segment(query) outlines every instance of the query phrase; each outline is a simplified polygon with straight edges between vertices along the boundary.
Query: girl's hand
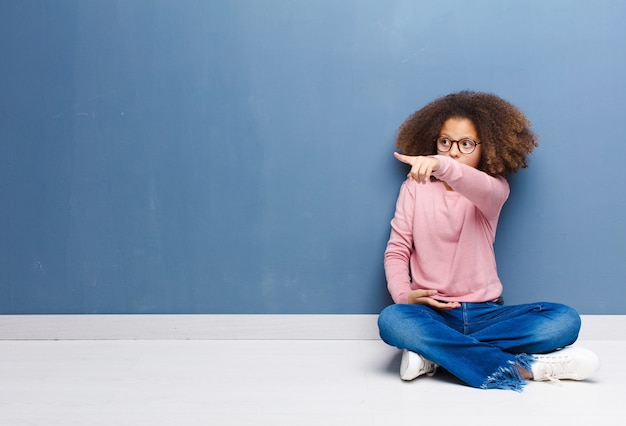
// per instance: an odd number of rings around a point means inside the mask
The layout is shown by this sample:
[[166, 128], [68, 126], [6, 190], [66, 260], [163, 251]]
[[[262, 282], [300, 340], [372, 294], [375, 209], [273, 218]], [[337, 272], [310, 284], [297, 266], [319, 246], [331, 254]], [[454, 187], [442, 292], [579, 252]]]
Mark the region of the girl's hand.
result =
[[420, 304], [429, 306], [435, 308], [435, 309], [448, 310], [454, 309], [460, 307], [460, 303], [456, 302], [442, 302], [438, 301], [433, 298], [438, 292], [435, 290], [424, 290], [418, 289], [410, 292], [408, 296], [408, 304]]
[[431, 174], [439, 169], [440, 165], [440, 161], [436, 157], [422, 156], [408, 156], [394, 152], [395, 158], [404, 163], [411, 165], [411, 169], [407, 176], [408, 179], [413, 180], [419, 183], [426, 183], [430, 178]]

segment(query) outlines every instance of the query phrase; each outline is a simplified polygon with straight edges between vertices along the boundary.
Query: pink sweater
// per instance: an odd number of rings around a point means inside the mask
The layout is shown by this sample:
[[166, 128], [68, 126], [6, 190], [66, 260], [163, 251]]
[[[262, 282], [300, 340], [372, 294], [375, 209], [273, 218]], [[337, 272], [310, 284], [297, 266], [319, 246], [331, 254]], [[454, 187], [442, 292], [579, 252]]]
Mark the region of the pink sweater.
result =
[[502, 177], [494, 177], [445, 156], [436, 156], [441, 162], [441, 168], [432, 174], [438, 179], [447, 183], [455, 191], [448, 191], [442, 182], [436, 181], [419, 184], [411, 180], [404, 181], [397, 201], [395, 215], [391, 222], [391, 233], [384, 256], [384, 264], [389, 291], [395, 303], [408, 303], [408, 292], [414, 289], [433, 289], [439, 292], [434, 298], [441, 301], [480, 302], [495, 300], [501, 295], [502, 285], [498, 277], [493, 247], [500, 211], [509, 194], [509, 183]]

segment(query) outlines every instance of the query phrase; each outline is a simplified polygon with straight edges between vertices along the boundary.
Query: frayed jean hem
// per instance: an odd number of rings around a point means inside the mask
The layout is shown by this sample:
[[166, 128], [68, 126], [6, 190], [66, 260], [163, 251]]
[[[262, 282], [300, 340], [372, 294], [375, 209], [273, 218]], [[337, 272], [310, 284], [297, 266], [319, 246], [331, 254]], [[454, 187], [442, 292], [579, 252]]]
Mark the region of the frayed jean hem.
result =
[[518, 367], [530, 371], [531, 367], [535, 360], [531, 355], [523, 354], [519, 354], [515, 356], [515, 360], [508, 361], [509, 365], [505, 367], [499, 367], [494, 373], [489, 376], [481, 386], [481, 389], [494, 389], [513, 390], [519, 392], [521, 392], [527, 383], [527, 381], [522, 375]]

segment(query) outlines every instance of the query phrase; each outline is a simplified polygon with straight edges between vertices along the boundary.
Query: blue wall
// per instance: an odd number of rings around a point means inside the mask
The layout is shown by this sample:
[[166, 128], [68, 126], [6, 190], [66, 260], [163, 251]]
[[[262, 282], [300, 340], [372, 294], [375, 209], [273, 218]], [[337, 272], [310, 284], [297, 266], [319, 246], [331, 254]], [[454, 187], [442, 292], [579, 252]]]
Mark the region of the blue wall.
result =
[[375, 313], [389, 303], [381, 261], [397, 192], [407, 170], [392, 158], [395, 130], [408, 115], [434, 98], [462, 88], [494, 92], [517, 104], [531, 119], [542, 140], [529, 168], [511, 178], [512, 195], [503, 213], [496, 247], [507, 303], [550, 300], [571, 304], [584, 314], [625, 314], [626, 161], [626, 25], [626, 2], [618, 0], [445, 1], [277, 0], [187, 1], [2, 0], [0, 12], [0, 313]]

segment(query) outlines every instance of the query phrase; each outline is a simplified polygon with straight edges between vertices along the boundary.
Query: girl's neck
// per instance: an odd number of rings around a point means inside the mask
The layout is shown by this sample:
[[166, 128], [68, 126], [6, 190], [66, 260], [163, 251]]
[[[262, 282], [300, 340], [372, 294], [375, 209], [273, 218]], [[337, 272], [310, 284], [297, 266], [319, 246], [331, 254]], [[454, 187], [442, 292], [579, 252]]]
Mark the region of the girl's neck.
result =
[[445, 181], [442, 181], [438, 179], [433, 176], [430, 177], [432, 178], [430, 178], [432, 182], [441, 182], [444, 186], [446, 189], [446, 190], [454, 192], [454, 188], [453, 190]]

